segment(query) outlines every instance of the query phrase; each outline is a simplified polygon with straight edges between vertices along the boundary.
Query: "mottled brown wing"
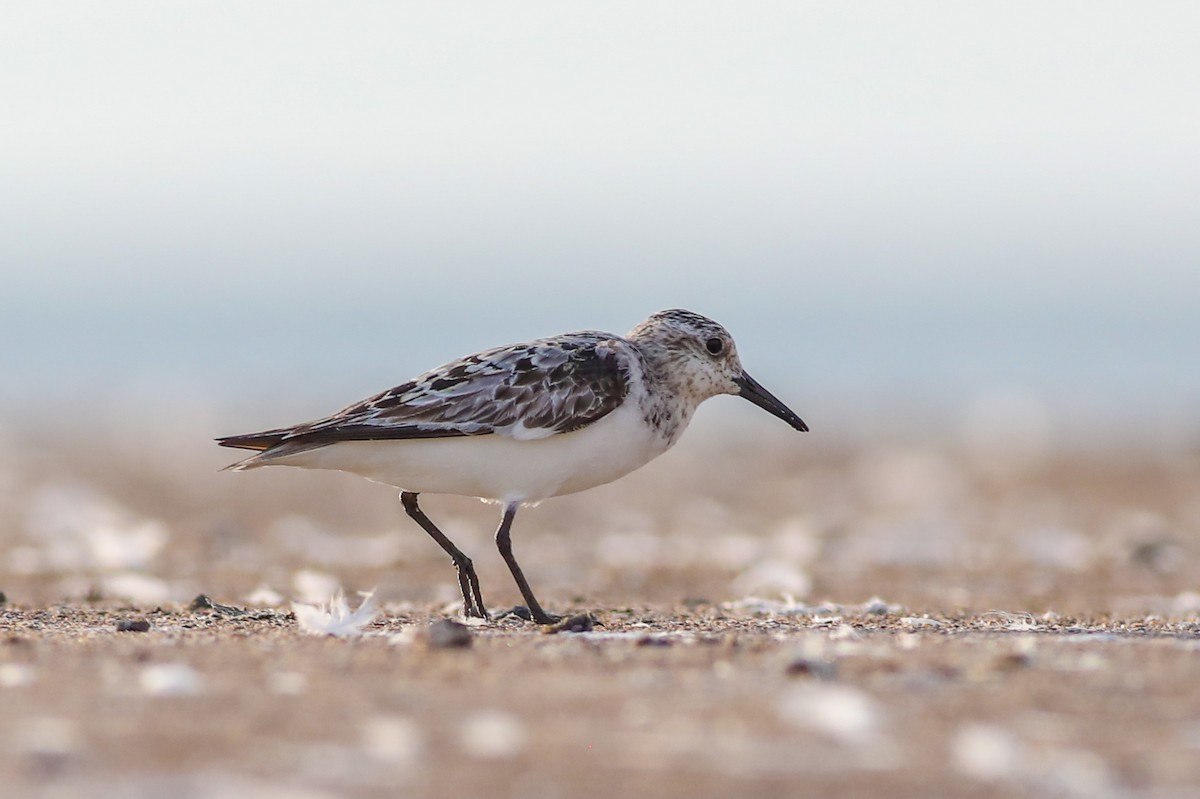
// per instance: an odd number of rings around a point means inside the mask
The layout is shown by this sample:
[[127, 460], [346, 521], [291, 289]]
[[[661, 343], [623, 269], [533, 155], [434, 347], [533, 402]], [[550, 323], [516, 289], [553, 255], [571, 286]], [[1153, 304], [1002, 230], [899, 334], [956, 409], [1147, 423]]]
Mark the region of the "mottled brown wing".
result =
[[304, 449], [342, 441], [444, 437], [495, 434], [521, 439], [535, 439], [580, 429], [607, 415], [620, 405], [628, 393], [626, 358], [632, 357], [628, 343], [611, 334], [587, 331], [482, 352], [447, 364], [321, 420], [293, 427], [218, 440], [223, 445], [266, 451], [287, 443]]

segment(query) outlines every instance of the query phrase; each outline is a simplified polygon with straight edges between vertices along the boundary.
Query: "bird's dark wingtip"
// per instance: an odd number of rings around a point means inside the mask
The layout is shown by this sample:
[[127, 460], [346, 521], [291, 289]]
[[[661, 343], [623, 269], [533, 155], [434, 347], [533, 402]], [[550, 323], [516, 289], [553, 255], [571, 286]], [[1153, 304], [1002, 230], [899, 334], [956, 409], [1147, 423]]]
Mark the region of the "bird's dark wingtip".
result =
[[277, 444], [282, 440], [284, 434], [275, 431], [268, 432], [230, 436], [215, 438], [214, 441], [220, 446], [232, 448], [259, 451], [264, 451]]

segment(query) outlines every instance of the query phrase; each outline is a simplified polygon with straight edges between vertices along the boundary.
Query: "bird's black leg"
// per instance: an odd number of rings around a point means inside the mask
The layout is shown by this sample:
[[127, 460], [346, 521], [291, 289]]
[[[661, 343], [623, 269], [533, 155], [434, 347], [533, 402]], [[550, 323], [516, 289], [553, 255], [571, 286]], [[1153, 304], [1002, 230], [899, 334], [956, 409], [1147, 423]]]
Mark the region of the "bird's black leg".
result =
[[482, 599], [478, 579], [474, 570], [472, 561], [447, 538], [432, 522], [419, 507], [417, 501], [418, 494], [413, 492], [401, 492], [401, 501], [407, 513], [413, 519], [450, 555], [456, 568], [464, 603], [465, 616], [489, 619], [488, 613]]
[[552, 624], [560, 620], [560, 617], [548, 614], [540, 606], [512, 552], [510, 530], [518, 505], [510, 502], [505, 508], [501, 523], [496, 533], [496, 543], [501, 554], [508, 566], [528, 607], [533, 621], [539, 624]]

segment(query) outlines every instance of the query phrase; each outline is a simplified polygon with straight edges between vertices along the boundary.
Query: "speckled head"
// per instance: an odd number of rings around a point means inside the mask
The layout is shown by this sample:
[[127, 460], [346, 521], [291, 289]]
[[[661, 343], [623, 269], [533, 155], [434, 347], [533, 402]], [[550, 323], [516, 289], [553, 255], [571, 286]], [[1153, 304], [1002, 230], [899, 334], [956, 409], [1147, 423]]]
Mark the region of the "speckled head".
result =
[[721, 394], [731, 394], [741, 396], [782, 419], [798, 430], [807, 431], [807, 426], [796, 414], [748, 375], [742, 365], [732, 336], [722, 325], [702, 315], [684, 309], [668, 309], [653, 314], [630, 332], [629, 339], [639, 347], [658, 374], [659, 378], [671, 382], [677, 391], [690, 395], [697, 404], [707, 398]]

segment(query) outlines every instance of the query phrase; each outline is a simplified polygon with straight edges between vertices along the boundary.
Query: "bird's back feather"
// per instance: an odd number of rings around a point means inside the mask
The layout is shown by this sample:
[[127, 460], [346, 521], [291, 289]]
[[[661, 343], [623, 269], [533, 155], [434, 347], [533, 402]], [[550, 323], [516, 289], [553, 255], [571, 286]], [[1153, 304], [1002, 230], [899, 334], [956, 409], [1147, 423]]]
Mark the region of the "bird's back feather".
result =
[[597, 421], [618, 408], [630, 390], [628, 359], [637, 355], [621, 337], [595, 331], [584, 331], [481, 352], [449, 363], [320, 420], [289, 427], [216, 439], [221, 446], [251, 450], [261, 453], [229, 467], [238, 470], [265, 464], [271, 460], [339, 442], [457, 437], [494, 434], [517, 439], [536, 439], [580, 429]]

